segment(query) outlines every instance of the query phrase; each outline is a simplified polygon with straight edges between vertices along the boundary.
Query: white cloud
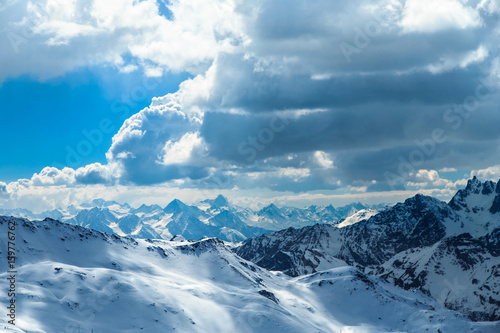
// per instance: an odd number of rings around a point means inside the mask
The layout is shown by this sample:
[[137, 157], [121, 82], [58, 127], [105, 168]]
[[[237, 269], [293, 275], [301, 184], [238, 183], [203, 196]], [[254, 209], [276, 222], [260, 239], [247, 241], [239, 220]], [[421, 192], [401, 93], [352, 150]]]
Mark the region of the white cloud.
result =
[[135, 71], [138, 70], [138, 66], [130, 64], [129, 64], [125, 66], [120, 68], [119, 71], [123, 73], [130, 73]]
[[[196, 162], [193, 169], [181, 169], [180, 163], [185, 167], [191, 166], [184, 163], [197, 161], [191, 159], [195, 154], [199, 157], [203, 155], [204, 151], [198, 132], [202, 123], [203, 113], [193, 111], [189, 113], [184, 110], [191, 110], [182, 106], [184, 94], [183, 85], [177, 94], [169, 94], [161, 98], [153, 100], [151, 106], [142, 110], [125, 121], [117, 134], [113, 137], [111, 146], [106, 155], [108, 163], [120, 165], [122, 171], [120, 175], [127, 181], [138, 183], [160, 183], [172, 179], [190, 177], [198, 178], [203, 176], [204, 170], [211, 165], [196, 166]], [[186, 87], [191, 87], [186, 82]]]
[[446, 188], [452, 191], [456, 191], [460, 189], [465, 188], [469, 179], [465, 178], [464, 179], [460, 179], [454, 182], [452, 182], [450, 181], [446, 186]]
[[415, 173], [411, 173], [408, 177], [412, 180], [408, 182], [408, 186], [426, 187], [431, 186], [442, 187], [447, 185], [451, 182], [446, 179], [442, 179], [439, 174], [436, 170], [429, 170], [421, 169]]
[[479, 63], [483, 61], [487, 58], [488, 54], [488, 50], [485, 46], [481, 45], [478, 49], [471, 51], [466, 52], [462, 54], [454, 54], [445, 56], [441, 58], [438, 62], [428, 65], [427, 68], [431, 73], [436, 74], [451, 70], [458, 67], [461, 68], [465, 68], [474, 63]]
[[21, 189], [40, 187], [67, 187], [67, 188], [90, 184], [113, 184], [120, 176], [121, 169], [119, 164], [113, 163], [105, 165], [98, 163], [93, 163], [75, 170], [67, 167], [60, 169], [53, 167], [44, 167], [39, 173], [35, 173], [30, 179], [21, 179], [15, 182], [12, 182], [4, 187], [1, 185], [6, 183], [0, 182], [0, 192], [12, 190], [13, 192], [17, 192]]
[[[168, 6], [172, 14], [172, 21], [160, 15], [157, 1], [153, 0], [136, 1], [132, 0], [107, 1], [103, 0], [83, 1], [72, 0], [68, 1], [42, 0], [44, 1], [14, 3], [0, 11], [0, 31], [7, 31], [6, 37], [10, 45], [2, 45], [3, 50], [0, 54], [0, 62], [12, 64], [0, 68], [0, 83], [7, 78], [27, 74], [43, 79], [54, 77], [83, 66], [102, 64], [112, 64], [126, 72], [136, 69], [123, 61], [123, 55], [134, 57], [144, 64], [145, 73], [149, 76], [159, 76], [164, 70], [173, 71], [190, 71], [196, 74], [204, 72], [220, 52], [230, 52], [240, 45], [249, 42], [243, 30], [243, 24], [234, 0], [212, 0], [200, 2], [192, 0], [174, 1]], [[57, 62], [53, 61], [54, 57], [59, 58]]]
[[304, 178], [305, 178], [309, 177], [311, 173], [309, 169], [307, 168], [279, 168], [275, 173], [281, 177], [284, 177], [289, 178], [296, 182]]
[[199, 133], [193, 133], [189, 132], [184, 135], [177, 141], [168, 140], [163, 148], [159, 163], [164, 165], [177, 164], [184, 164], [190, 161], [195, 150], [202, 149], [203, 140], [199, 135]]
[[0, 181], [0, 199], [8, 198], [9, 197], [9, 193], [7, 189], [7, 184], [3, 182]]
[[97, 163], [93, 163], [77, 169], [74, 174], [75, 182], [82, 184], [111, 184], [120, 178], [121, 168], [119, 164], [115, 163], [104, 165]]
[[482, 24], [482, 20], [478, 12], [472, 7], [466, 6], [457, 0], [407, 0], [404, 7], [402, 19], [400, 23], [405, 32], [417, 32], [430, 33], [446, 29], [463, 29], [477, 27]]
[[478, 7], [481, 8], [485, 9], [490, 13], [500, 13], [500, 0], [482, 0]]
[[314, 156], [315, 160], [319, 165], [321, 167], [324, 169], [330, 169], [334, 167], [334, 163], [330, 155], [322, 151], [316, 151], [315, 153], [314, 151]]
[[30, 181], [31, 185], [36, 186], [45, 186], [66, 185], [75, 183], [74, 174], [74, 170], [70, 168], [63, 168], [63, 170], [60, 170], [54, 167], [46, 167], [39, 173], [35, 173], [32, 177]]
[[496, 165], [496, 166], [489, 167], [484, 169], [476, 170], [472, 170], [470, 176], [471, 177], [476, 176], [481, 179], [486, 180], [490, 180], [497, 181], [500, 177], [500, 165]]
[[287, 168], [269, 168], [268, 170], [256, 172], [251, 172], [239, 174], [237, 173], [233, 173], [234, 176], [243, 177], [248, 177], [250, 180], [255, 181], [259, 180], [262, 183], [275, 181], [279, 179], [286, 178], [290, 179], [296, 182], [309, 177], [311, 174], [311, 170], [307, 168], [295, 168], [289, 167]]

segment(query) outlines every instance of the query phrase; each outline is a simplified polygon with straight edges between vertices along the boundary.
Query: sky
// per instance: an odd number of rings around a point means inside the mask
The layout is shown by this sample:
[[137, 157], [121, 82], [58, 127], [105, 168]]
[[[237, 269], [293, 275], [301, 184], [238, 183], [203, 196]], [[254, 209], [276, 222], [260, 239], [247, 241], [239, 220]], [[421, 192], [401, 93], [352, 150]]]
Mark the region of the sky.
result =
[[165, 204], [175, 197], [189, 203], [222, 194], [241, 205], [256, 206], [271, 202], [282, 205], [342, 204], [357, 201], [369, 204], [398, 202], [418, 192], [448, 200], [472, 176], [493, 180], [500, 179], [500, 0], [355, 0], [351, 1], [259, 0], [254, 1], [226, 0], [116, 0], [45, 0], [37, 1], [5, 0], [0, 5], [0, 207], [40, 210], [76, 204], [98, 197], [136, 204], [147, 203]]

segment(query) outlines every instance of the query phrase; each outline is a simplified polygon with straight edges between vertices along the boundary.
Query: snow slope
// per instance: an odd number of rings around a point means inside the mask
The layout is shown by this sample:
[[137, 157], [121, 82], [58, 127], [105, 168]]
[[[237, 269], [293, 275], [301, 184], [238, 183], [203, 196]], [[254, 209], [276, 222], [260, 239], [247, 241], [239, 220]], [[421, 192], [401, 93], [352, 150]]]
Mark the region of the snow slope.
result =
[[[406, 291], [392, 286], [374, 277], [369, 277], [352, 267], [341, 267], [298, 278], [290, 278], [279, 273], [271, 273], [237, 256], [218, 239], [210, 238], [195, 242], [157, 240], [135, 240], [50, 220], [35, 222], [15, 218], [18, 224], [16, 245], [18, 249], [17, 276], [17, 325], [13, 327], [6, 323], [6, 316], [0, 316], [0, 328], [7, 332], [115, 332], [335, 332], [438, 332], [499, 332], [499, 323], [474, 323], [457, 313], [440, 307], [436, 302], [420, 293]], [[5, 256], [7, 223], [11, 218], [0, 217], [0, 256]], [[0, 264], [0, 289], [7, 290], [6, 263], [2, 260]], [[3, 305], [7, 300], [3, 293], [0, 298]]]

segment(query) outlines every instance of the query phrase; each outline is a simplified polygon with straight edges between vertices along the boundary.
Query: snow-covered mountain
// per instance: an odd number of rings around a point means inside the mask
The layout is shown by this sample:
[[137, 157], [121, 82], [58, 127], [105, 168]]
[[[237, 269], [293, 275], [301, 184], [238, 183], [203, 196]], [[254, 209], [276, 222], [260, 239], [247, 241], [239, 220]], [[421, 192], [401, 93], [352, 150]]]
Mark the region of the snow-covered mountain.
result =
[[240, 256], [268, 269], [281, 271], [293, 277], [337, 267], [344, 262], [357, 267], [367, 273], [380, 276], [396, 285], [410, 290], [418, 289], [433, 297], [440, 303], [451, 309], [459, 310], [474, 320], [500, 320], [500, 211], [498, 207], [500, 200], [500, 184], [489, 181], [482, 183], [475, 177], [468, 182], [466, 189], [460, 190], [448, 204], [430, 197], [418, 195], [364, 220], [334, 226], [325, 224], [296, 229], [292, 228], [250, 239], [236, 250]]
[[64, 209], [58, 209], [38, 214], [34, 214], [27, 209], [18, 209], [10, 210], [0, 209], [0, 215], [20, 217], [32, 220], [50, 218], [77, 225], [123, 236], [130, 236], [136, 238], [156, 238], [169, 239], [176, 235], [181, 235], [187, 239], [194, 240], [199, 240], [205, 237], [217, 237], [225, 241], [232, 241], [236, 242], [271, 231], [292, 227], [301, 227], [318, 223], [337, 223], [346, 217], [364, 212], [366, 207], [359, 203], [353, 204], [335, 209], [332, 205], [325, 207], [312, 206], [304, 209], [288, 207], [280, 208], [272, 204], [258, 211], [232, 205], [224, 196], [220, 195], [213, 199], [204, 200], [195, 205], [188, 205], [177, 199], [172, 200], [165, 208], [155, 205], [143, 205], [138, 208], [133, 208], [127, 204], [120, 204], [115, 201], [106, 201], [102, 199], [96, 199], [89, 203], [85, 203], [78, 207], [70, 206]]
[[[8, 323], [8, 317], [0, 315], [0, 330], [7, 332], [51, 333], [56, 332], [144, 332], [148, 333], [167, 332], [346, 332], [442, 332], [458, 333], [475, 332], [492, 333], [500, 331], [500, 323], [475, 323], [454, 311], [445, 309], [429, 297], [419, 292], [406, 291], [391, 285], [376, 277], [367, 276], [355, 267], [345, 266], [295, 278], [278, 273], [271, 273], [239, 257], [220, 240], [212, 238], [190, 243], [177, 236], [177, 241], [131, 239], [105, 233], [48, 219], [34, 222], [23, 219], [0, 217], [0, 256], [6, 256], [8, 221], [16, 222], [16, 297], [17, 314], [15, 327]], [[7, 262], [3, 259], [0, 263], [0, 289], [8, 290]], [[6, 292], [0, 296], [2, 304], [8, 304]]]

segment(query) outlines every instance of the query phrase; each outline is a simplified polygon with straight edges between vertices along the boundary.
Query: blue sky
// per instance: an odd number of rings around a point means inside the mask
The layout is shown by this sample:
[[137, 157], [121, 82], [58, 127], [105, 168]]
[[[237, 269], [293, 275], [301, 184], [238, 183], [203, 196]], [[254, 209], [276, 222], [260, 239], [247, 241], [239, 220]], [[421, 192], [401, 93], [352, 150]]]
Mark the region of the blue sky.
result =
[[[3, 181], [11, 182], [21, 178], [29, 178], [47, 166], [70, 166], [78, 168], [94, 162], [106, 163], [105, 154], [111, 144], [112, 137], [119, 129], [127, 117], [148, 106], [152, 98], [166, 93], [177, 91], [179, 83], [188, 78], [188, 74], [169, 74], [151, 80], [154, 89], [131, 90], [137, 86], [142, 86], [143, 75], [139, 73], [119, 73], [114, 68], [97, 67], [82, 69], [41, 82], [26, 75], [4, 81], [0, 90], [0, 104], [3, 110], [0, 115], [0, 123], [7, 124], [0, 133], [0, 141], [8, 143], [0, 146], [0, 172]], [[102, 131], [103, 138], [92, 144], [92, 148], [87, 155], [79, 155], [78, 160], [71, 158], [72, 152], [77, 150], [78, 144], [81, 140], [88, 140], [83, 131], [89, 132], [99, 128], [102, 118], [111, 119], [113, 131]]]
[[258, 204], [269, 202], [292, 205], [396, 202], [419, 192], [447, 200], [473, 175], [492, 180], [500, 179], [500, 114], [497, 109], [500, 101], [500, 0], [463, 1], [455, 0], [359, 0], [351, 1], [259, 0], [250, 3], [238, 0], [177, 1], [143, 0], [122, 0], [111, 3], [101, 0], [32, 2], [11, 0], [0, 6], [0, 115], [3, 128], [0, 135], [0, 207], [55, 207], [99, 197], [138, 203], [164, 203], [175, 197], [191, 202], [222, 193], [237, 201]]

